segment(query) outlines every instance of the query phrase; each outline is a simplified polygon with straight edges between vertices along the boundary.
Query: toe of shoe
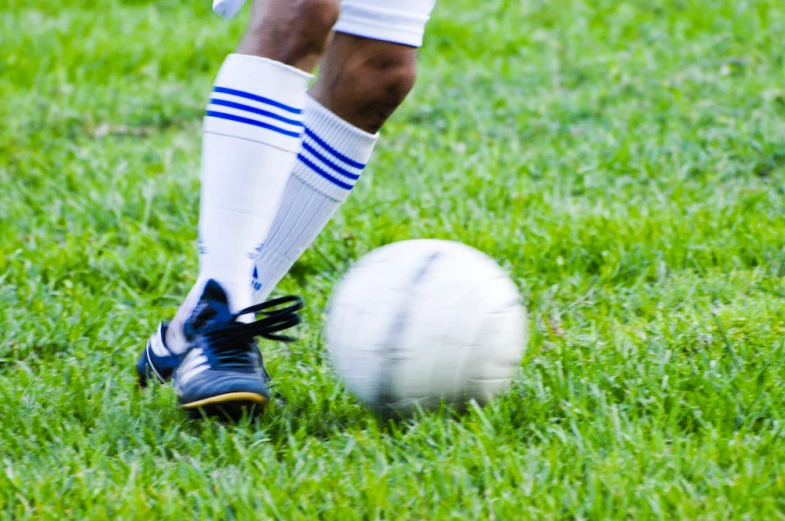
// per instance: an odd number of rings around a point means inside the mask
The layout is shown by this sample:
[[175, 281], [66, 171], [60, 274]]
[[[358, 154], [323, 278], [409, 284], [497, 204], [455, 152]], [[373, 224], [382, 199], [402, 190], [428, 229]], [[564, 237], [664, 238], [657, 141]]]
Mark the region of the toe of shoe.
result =
[[150, 370], [148, 365], [147, 352], [146, 347], [142, 352], [136, 365], [135, 368], [140, 386], [143, 387], [147, 387], [150, 380]]

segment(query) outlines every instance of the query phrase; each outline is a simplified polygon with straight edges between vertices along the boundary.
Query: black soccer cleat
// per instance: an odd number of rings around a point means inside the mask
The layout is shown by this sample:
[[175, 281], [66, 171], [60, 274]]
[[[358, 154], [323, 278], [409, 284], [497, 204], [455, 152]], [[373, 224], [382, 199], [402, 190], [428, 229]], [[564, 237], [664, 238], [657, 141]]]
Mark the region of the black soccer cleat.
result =
[[136, 366], [139, 382], [142, 387], [147, 387], [152, 379], [156, 379], [165, 384], [171, 378], [174, 371], [181, 362], [183, 355], [178, 355], [171, 352], [167, 346], [165, 341], [168, 322], [161, 322], [156, 332], [151, 336], [146, 345]]
[[[302, 298], [292, 296], [280, 298], [246, 308], [235, 314], [230, 312], [226, 293], [216, 281], [209, 280], [192, 319], [186, 323], [185, 332], [188, 348], [182, 361], [174, 372], [173, 378], [174, 388], [183, 409], [198, 417], [202, 414], [238, 419], [244, 414], [260, 413], [271, 397], [267, 385], [269, 376], [264, 367], [262, 355], [255, 341], [256, 337], [288, 342], [294, 339], [277, 333], [301, 323], [301, 319], [297, 312], [303, 308]], [[244, 323], [237, 320], [245, 314], [260, 314], [264, 317], [254, 322]]]

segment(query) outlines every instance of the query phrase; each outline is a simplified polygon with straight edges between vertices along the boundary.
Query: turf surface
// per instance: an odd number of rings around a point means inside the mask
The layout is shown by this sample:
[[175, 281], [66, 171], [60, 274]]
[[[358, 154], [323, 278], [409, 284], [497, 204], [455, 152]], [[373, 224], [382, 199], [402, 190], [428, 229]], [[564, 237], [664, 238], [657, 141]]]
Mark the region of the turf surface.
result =
[[[0, 7], [0, 514], [4, 519], [785, 519], [784, 252], [785, 156], [785, 9], [781, 2], [714, 0], [452, 0], [439, 7], [421, 56], [420, 80], [410, 99], [387, 126], [374, 161], [348, 204], [280, 288], [306, 296], [308, 324], [294, 345], [264, 347], [284, 403], [259, 421], [232, 426], [187, 420], [167, 387], [143, 393], [136, 387], [131, 364], [159, 319], [170, 316], [195, 275], [201, 115], [214, 74], [242, 31], [242, 21], [224, 22], [209, 12], [209, 2], [121, 0], [1, 0]], [[479, 247], [500, 261], [518, 282], [531, 313], [531, 343], [513, 389], [493, 405], [464, 415], [434, 415], [386, 430], [339, 386], [322, 349], [322, 309], [331, 288], [353, 259], [387, 242], [416, 237], [451, 238]]]

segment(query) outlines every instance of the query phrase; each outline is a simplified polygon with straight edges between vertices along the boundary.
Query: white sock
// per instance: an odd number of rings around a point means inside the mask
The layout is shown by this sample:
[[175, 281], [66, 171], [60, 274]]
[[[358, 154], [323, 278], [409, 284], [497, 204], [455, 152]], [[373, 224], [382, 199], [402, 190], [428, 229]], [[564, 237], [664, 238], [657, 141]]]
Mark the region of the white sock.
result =
[[251, 277], [256, 246], [265, 239], [278, 209], [283, 191], [301, 145], [303, 126], [302, 120], [309, 74], [275, 61], [248, 55], [231, 54], [226, 59], [218, 75], [205, 116], [203, 137], [201, 206], [199, 223], [200, 273], [197, 281], [169, 327], [166, 340], [170, 350], [177, 353], [186, 349], [181, 327], [193, 310], [208, 279], [215, 279], [227, 290], [231, 310], [237, 311], [252, 304]]
[[254, 289], [253, 301], [259, 302], [263, 301], [317, 236], [349, 195], [371, 155], [378, 136], [367, 133], [351, 125], [308, 96], [306, 101], [304, 115], [305, 131], [300, 152], [284, 191], [281, 205], [266, 240], [260, 247], [255, 263], [253, 283]]

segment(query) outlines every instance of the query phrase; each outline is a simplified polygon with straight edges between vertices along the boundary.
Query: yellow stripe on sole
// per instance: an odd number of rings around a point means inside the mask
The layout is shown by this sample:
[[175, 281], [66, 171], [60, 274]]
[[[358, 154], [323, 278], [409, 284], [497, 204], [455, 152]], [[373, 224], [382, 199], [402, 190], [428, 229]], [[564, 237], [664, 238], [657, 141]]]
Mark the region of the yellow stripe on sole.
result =
[[245, 392], [234, 392], [220, 395], [181, 405], [184, 408], [189, 409], [202, 407], [212, 405], [229, 403], [234, 402], [252, 402], [258, 404], [263, 404], [268, 401], [266, 397], [257, 393]]

